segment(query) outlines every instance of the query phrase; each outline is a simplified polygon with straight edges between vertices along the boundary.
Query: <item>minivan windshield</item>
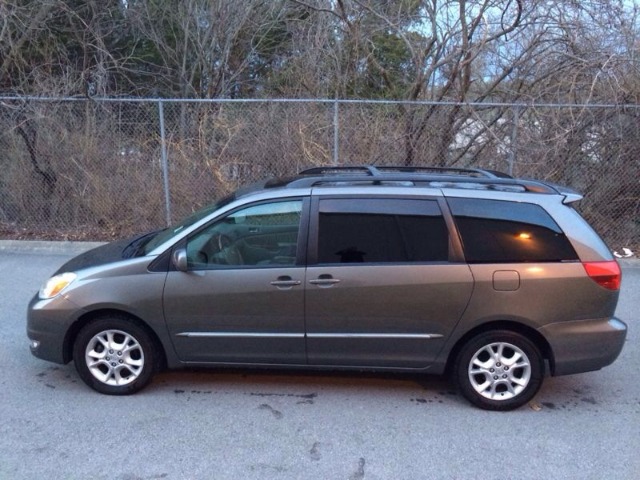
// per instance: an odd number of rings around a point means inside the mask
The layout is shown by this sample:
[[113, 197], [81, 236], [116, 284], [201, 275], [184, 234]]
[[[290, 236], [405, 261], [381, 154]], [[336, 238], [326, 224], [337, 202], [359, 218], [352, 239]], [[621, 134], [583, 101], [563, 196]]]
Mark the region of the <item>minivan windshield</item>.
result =
[[196, 223], [218, 209], [226, 205], [235, 199], [235, 196], [231, 195], [213, 204], [207, 206], [193, 213], [178, 224], [160, 231], [145, 244], [142, 250], [144, 256], [160, 245], [177, 235], [185, 229]]

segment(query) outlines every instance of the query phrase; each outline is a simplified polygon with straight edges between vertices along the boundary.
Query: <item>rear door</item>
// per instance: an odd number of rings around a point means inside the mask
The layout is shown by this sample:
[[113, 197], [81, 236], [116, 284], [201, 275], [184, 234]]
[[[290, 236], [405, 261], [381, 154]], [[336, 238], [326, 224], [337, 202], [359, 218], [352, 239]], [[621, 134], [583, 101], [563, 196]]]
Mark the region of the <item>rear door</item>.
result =
[[473, 281], [468, 265], [451, 261], [448, 229], [437, 198], [420, 198], [322, 197], [313, 200], [309, 239], [308, 266], [306, 280], [306, 325], [308, 362], [313, 365], [330, 365], [423, 368], [433, 362], [448, 336], [464, 312], [472, 291]]

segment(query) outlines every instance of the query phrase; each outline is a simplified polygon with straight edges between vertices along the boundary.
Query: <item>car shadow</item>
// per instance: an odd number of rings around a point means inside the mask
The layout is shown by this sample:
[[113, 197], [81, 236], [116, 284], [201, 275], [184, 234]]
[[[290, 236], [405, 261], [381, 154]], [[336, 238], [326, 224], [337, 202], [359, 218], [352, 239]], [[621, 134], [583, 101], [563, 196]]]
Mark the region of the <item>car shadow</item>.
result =
[[306, 398], [313, 398], [321, 392], [325, 393], [355, 395], [364, 394], [369, 395], [387, 393], [404, 397], [413, 402], [426, 404], [452, 402], [466, 404], [463, 398], [457, 393], [449, 380], [442, 376], [413, 373], [393, 372], [317, 370], [267, 369], [244, 367], [232, 368], [191, 368], [179, 370], [165, 371], [155, 376], [153, 382], [145, 390], [158, 391], [169, 390], [177, 393], [222, 392], [233, 393], [242, 393], [254, 396], [284, 396]]

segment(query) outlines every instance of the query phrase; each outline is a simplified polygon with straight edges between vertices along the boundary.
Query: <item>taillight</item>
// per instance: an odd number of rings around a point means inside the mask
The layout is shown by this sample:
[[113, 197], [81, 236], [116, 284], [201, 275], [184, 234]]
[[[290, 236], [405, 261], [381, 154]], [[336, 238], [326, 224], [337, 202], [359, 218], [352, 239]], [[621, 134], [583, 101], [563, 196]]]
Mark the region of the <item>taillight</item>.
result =
[[584, 267], [590, 278], [603, 287], [612, 290], [619, 290], [621, 282], [621, 271], [617, 261], [613, 260], [612, 261], [596, 262], [583, 262]]

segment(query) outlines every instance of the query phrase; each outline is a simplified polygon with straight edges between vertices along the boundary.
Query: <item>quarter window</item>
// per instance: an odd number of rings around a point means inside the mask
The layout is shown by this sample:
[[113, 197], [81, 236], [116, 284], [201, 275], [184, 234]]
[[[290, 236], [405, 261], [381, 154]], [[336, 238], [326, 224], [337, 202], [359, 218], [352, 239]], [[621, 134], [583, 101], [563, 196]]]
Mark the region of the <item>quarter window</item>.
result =
[[509, 263], [532, 262], [549, 262], [577, 260], [577, 255], [571, 244], [557, 224], [543, 208], [534, 204], [498, 201], [494, 200], [449, 198], [448, 201], [462, 239], [466, 260], [470, 263]]
[[448, 231], [437, 202], [432, 200], [362, 199], [331, 199], [320, 201], [318, 247], [318, 263], [323, 264], [423, 262], [448, 261]]

